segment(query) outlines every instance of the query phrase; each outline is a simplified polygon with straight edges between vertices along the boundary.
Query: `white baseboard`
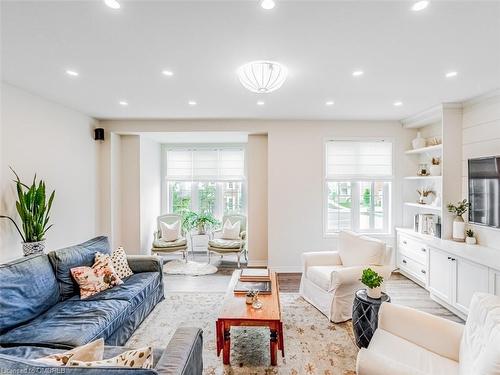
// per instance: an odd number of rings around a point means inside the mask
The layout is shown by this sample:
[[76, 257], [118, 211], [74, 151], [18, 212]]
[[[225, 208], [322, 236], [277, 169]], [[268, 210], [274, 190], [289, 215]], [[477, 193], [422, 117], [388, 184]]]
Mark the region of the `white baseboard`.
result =
[[300, 266], [269, 266], [270, 269], [275, 272], [280, 273], [301, 273], [302, 271], [302, 267]]
[[266, 260], [250, 260], [249, 258], [247, 265], [249, 267], [267, 267], [268, 263], [268, 261]]

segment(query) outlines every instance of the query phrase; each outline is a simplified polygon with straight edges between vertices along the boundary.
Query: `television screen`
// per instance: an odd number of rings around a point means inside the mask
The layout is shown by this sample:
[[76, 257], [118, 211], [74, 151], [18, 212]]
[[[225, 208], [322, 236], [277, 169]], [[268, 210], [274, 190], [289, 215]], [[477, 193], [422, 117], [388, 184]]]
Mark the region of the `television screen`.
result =
[[471, 205], [469, 212], [469, 222], [496, 228], [500, 228], [500, 156], [496, 157], [489, 157], [473, 159], [469, 159], [468, 164], [468, 170], [469, 176], [468, 180], [469, 196], [469, 201]]

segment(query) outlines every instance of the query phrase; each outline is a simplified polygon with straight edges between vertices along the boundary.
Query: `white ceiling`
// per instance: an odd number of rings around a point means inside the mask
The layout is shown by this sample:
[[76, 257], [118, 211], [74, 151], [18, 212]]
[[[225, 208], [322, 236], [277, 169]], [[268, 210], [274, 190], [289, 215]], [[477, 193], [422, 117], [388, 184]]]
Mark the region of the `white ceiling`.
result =
[[139, 134], [143, 137], [159, 143], [170, 144], [193, 144], [198, 143], [209, 144], [232, 143], [248, 143], [248, 133], [238, 132], [144, 132], [142, 133], [133, 133], [135, 134]]
[[[479, 2], [432, 1], [423, 12], [410, 12], [411, 1], [278, 1], [274, 10], [264, 11], [256, 1], [121, 1], [122, 7], [118, 12], [107, 7], [100, 1], [1, 1], [2, 80], [98, 118], [244, 118], [317, 119], [400, 119], [442, 102], [461, 101], [500, 87], [500, 1]], [[242, 64], [255, 59], [272, 59], [285, 64], [289, 70], [289, 77], [281, 89], [266, 96], [250, 93], [241, 86], [234, 71]], [[64, 73], [67, 68], [77, 70], [81, 76], [71, 78]], [[358, 68], [364, 70], [364, 76], [355, 79], [350, 73]], [[447, 79], [443, 75], [450, 70], [458, 71], [458, 77]], [[175, 76], [168, 78], [160, 74], [163, 69], [173, 70]], [[403, 100], [404, 106], [394, 108], [393, 101]], [[125, 99], [130, 105], [124, 108], [117, 103]], [[335, 100], [335, 105], [326, 107], [325, 100]], [[265, 100], [265, 106], [256, 106], [256, 100]], [[198, 106], [188, 106], [188, 100], [196, 100]]]

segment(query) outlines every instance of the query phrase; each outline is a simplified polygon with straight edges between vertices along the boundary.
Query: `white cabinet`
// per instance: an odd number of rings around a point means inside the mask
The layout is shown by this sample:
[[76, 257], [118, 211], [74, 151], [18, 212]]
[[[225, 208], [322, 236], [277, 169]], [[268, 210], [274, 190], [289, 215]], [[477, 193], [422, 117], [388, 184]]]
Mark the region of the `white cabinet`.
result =
[[493, 294], [497, 296], [500, 296], [500, 271], [495, 270], [490, 268], [489, 273], [490, 275], [489, 280], [490, 278], [489, 285], [489, 293]]
[[415, 281], [425, 286], [427, 283], [427, 278], [428, 248], [426, 244], [410, 236], [400, 234], [398, 237], [398, 257], [397, 255], [399, 269]]
[[428, 288], [430, 292], [445, 302], [451, 303], [452, 299], [452, 259], [448, 254], [430, 247], [429, 256], [429, 267]]
[[451, 257], [453, 270], [452, 279], [454, 285], [452, 286], [453, 294], [452, 305], [461, 311], [465, 314], [468, 314], [469, 307], [472, 297], [475, 292], [489, 292], [489, 269], [486, 267], [458, 257]]

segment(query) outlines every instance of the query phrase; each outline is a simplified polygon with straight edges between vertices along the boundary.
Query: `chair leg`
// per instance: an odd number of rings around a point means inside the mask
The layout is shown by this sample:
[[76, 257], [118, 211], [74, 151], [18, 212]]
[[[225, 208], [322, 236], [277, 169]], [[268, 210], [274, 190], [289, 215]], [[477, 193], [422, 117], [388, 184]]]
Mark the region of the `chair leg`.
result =
[[188, 263], [188, 255], [186, 251], [183, 251], [182, 254], [183, 254], [183, 258], [185, 261], [185, 263]]
[[246, 261], [248, 264], [248, 252], [246, 248], [244, 251], [245, 262]]
[[208, 251], [208, 264], [212, 263], [211, 262], [211, 253], [209, 249]]
[[241, 268], [240, 263], [240, 259], [241, 253], [238, 253], [237, 256], [237, 268], [239, 269]]

